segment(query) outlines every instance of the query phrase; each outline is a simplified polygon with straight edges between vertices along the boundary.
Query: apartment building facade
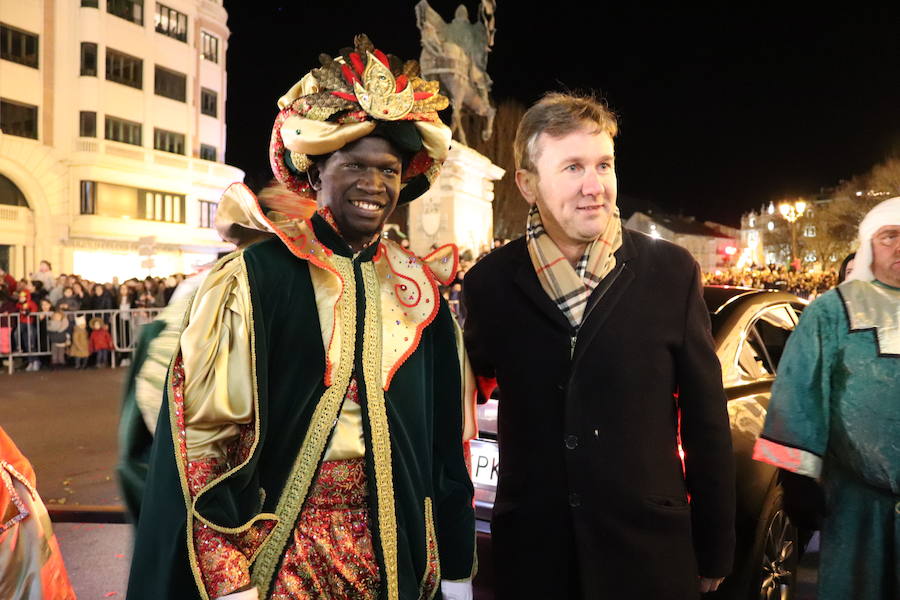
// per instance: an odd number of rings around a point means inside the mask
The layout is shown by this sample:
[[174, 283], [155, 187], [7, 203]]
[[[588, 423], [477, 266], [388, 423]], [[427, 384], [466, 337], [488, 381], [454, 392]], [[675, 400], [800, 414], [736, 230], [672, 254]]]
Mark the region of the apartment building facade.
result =
[[0, 265], [18, 278], [36, 270], [41, 259], [51, 261], [55, 272], [74, 273], [105, 282], [111, 278], [189, 272], [228, 247], [211, 228], [217, 200], [230, 183], [243, 180], [243, 171], [224, 164], [225, 136], [227, 13], [219, 0], [0, 0]]

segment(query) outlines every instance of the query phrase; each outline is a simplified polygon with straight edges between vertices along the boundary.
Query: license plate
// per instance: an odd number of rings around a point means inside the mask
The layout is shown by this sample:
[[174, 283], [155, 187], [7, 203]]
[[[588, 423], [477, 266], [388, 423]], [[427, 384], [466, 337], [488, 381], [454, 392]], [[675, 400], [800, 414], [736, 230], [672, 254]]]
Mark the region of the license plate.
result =
[[476, 486], [494, 488], [496, 487], [498, 477], [497, 472], [499, 461], [499, 456], [497, 447], [495, 443], [475, 439], [470, 443], [471, 459], [471, 473], [473, 482]]

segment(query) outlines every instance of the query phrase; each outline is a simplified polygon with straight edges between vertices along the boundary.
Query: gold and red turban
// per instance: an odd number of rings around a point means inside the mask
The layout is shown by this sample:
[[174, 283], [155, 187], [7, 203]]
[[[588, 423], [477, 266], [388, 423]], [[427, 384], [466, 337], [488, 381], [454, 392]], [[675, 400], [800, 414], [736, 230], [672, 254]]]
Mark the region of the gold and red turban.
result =
[[292, 191], [307, 199], [315, 199], [315, 191], [311, 188], [306, 172], [312, 164], [311, 157], [329, 154], [356, 140], [369, 135], [385, 137], [412, 159], [405, 162], [401, 180], [400, 205], [409, 202], [427, 191], [437, 176], [450, 147], [451, 131], [441, 120], [437, 112], [449, 106], [447, 98], [440, 95], [438, 82], [422, 80], [417, 60], [403, 61], [376, 49], [365, 34], [355, 36], [355, 48], [342, 51], [335, 59], [323, 53], [319, 58], [321, 66], [311, 70], [277, 101], [280, 111], [275, 121], [270, 144], [270, 162], [276, 178]]

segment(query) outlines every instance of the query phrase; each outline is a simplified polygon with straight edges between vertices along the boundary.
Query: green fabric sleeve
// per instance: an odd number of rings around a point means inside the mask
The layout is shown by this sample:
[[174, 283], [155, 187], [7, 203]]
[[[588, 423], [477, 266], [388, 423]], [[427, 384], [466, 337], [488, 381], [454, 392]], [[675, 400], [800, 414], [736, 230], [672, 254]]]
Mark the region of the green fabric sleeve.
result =
[[764, 428], [761, 437], [781, 445], [805, 451], [821, 458], [825, 453], [828, 444], [832, 377], [836, 331], [836, 319], [843, 320], [839, 297], [833, 292], [819, 298], [804, 311], [797, 327], [788, 340], [780, 363]]
[[463, 580], [473, 577], [476, 570], [475, 547], [475, 522], [473, 506], [474, 489], [467, 468], [462, 441], [463, 425], [462, 387], [454, 326], [449, 308], [442, 299], [439, 313], [433, 324], [435, 345], [434, 362], [434, 463], [433, 479], [435, 493], [434, 504], [434, 517], [441, 567], [441, 578], [447, 580]]

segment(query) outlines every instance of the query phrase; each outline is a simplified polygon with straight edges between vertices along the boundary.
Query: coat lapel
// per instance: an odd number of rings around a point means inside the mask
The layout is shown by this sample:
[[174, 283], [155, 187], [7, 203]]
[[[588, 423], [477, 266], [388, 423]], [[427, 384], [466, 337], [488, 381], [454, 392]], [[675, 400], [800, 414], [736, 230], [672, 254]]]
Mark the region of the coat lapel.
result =
[[[630, 231], [623, 229], [623, 243], [616, 255], [617, 266], [595, 289], [588, 301], [588, 306], [583, 323], [579, 331], [574, 358], [576, 364], [599, 331], [635, 277], [635, 272], [633, 263], [636, 252]], [[616, 278], [607, 284], [607, 278]], [[596, 296], [603, 294], [598, 300]]]
[[541, 286], [533, 267], [525, 244], [522, 244], [518, 262], [518, 267], [514, 276], [515, 282], [526, 297], [549, 319], [556, 325], [567, 331], [571, 329], [569, 322], [557, 305], [547, 294]]

